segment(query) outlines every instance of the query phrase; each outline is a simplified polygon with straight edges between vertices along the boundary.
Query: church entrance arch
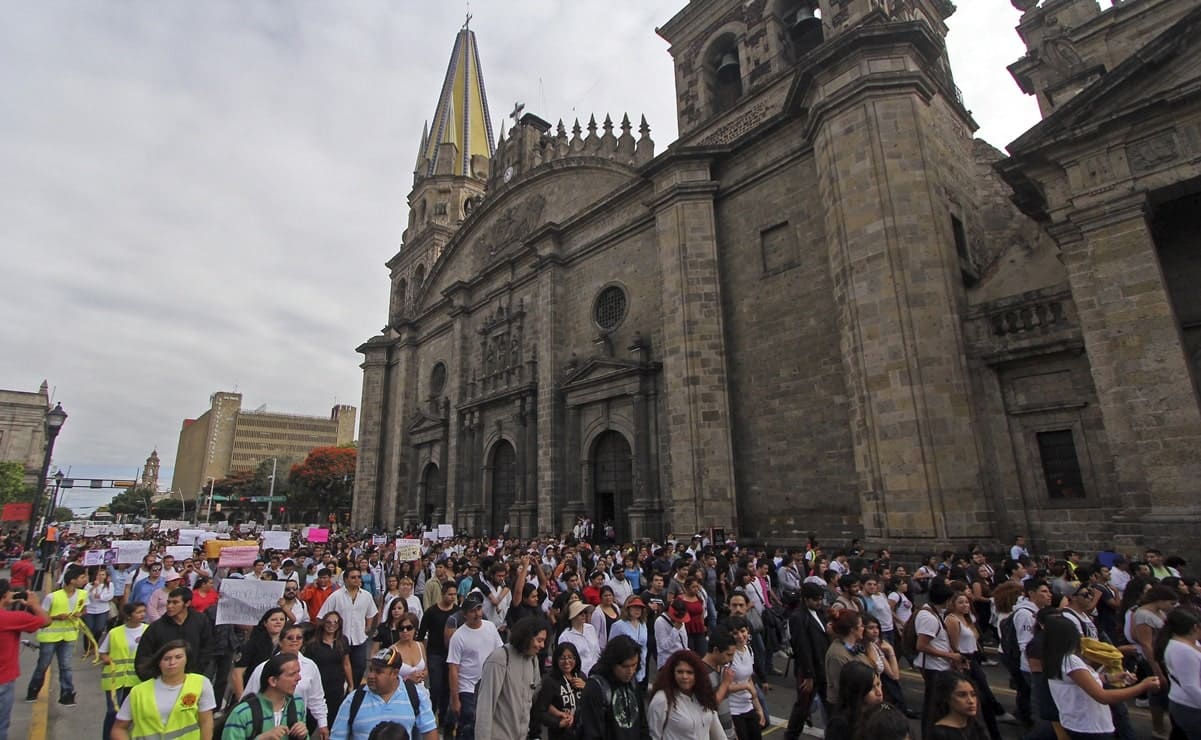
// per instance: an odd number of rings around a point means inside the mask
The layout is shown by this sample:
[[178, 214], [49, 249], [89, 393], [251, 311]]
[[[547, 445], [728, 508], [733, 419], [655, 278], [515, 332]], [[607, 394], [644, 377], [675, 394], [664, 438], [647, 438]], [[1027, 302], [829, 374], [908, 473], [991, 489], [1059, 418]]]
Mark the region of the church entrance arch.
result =
[[503, 531], [505, 524], [511, 524], [512, 511], [517, 499], [517, 460], [514, 446], [507, 440], [499, 440], [493, 449], [489, 466], [491, 482], [491, 494], [490, 498], [491, 510], [489, 534], [495, 536]]
[[631, 448], [625, 437], [617, 431], [610, 430], [601, 434], [593, 445], [594, 536], [603, 537], [605, 525], [611, 522], [616, 531], [617, 542], [629, 535], [628, 513], [633, 501], [633, 464]]
[[437, 512], [445, 512], [445, 478], [440, 468], [434, 464], [430, 464], [424, 470], [422, 480], [424, 496], [424, 501], [422, 502], [421, 521], [431, 528], [439, 524], [435, 519]]

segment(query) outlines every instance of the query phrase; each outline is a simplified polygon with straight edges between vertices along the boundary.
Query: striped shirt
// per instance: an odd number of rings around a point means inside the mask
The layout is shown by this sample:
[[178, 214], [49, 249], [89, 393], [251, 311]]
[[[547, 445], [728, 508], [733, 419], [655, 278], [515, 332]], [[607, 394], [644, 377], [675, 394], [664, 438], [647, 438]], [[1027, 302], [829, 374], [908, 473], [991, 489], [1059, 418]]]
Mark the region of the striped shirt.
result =
[[[416, 732], [413, 732], [414, 718], [410, 699], [405, 686], [399, 685], [385, 702], [379, 695], [366, 688], [362, 689], [365, 693], [362, 703], [355, 717], [353, 729], [353, 738], [366, 738], [377, 724], [387, 721], [399, 723], [409, 731], [411, 738], [435, 730], [437, 726], [429, 693], [424, 686], [417, 686], [419, 716], [416, 720]], [[351, 708], [355, 696], [353, 692], [346, 696], [330, 729], [330, 740], [348, 740], [352, 735], [348, 726]]]

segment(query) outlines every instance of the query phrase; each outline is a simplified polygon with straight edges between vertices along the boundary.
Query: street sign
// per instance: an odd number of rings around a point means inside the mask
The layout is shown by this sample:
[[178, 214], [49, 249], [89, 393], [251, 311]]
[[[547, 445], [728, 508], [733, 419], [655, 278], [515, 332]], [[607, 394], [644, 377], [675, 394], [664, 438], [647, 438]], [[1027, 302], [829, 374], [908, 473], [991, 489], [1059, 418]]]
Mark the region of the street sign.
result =
[[114, 488], [127, 488], [136, 486], [136, 481], [132, 480], [113, 480], [110, 485]]

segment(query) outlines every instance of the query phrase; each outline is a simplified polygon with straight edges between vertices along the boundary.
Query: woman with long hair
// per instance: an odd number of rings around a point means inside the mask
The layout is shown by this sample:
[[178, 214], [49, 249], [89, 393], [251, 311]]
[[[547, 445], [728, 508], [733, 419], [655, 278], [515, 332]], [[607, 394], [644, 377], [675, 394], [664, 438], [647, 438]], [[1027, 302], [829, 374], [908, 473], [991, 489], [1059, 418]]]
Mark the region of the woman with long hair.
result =
[[347, 692], [354, 687], [352, 670], [350, 660], [350, 645], [342, 630], [342, 616], [335, 610], [327, 613], [325, 618], [316, 622], [317, 627], [301, 651], [317, 665], [326, 697], [329, 715], [336, 718], [338, 709]]
[[893, 634], [898, 636], [902, 634], [906, 625], [913, 615], [913, 603], [908, 594], [911, 582], [905, 577], [893, 576], [888, 582], [886, 589], [886, 596], [893, 614], [894, 626]]
[[602, 585], [599, 590], [600, 603], [592, 611], [590, 621], [597, 633], [598, 645], [602, 650], [607, 642], [612, 626], [621, 619], [621, 613], [616, 603], [615, 594], [611, 586], [607, 585]]
[[372, 638], [374, 642], [372, 649], [372, 654], [390, 646], [399, 639], [399, 628], [408, 612], [408, 607], [404, 598], [397, 598], [390, 601], [386, 610], [386, 615], [381, 620]]
[[936, 676], [933, 686], [934, 697], [931, 704], [934, 721], [925, 740], [984, 740], [987, 736], [984, 727], [979, 718], [979, 702], [975, 683], [968, 675], [948, 670]]
[[882, 687], [878, 675], [873, 667], [865, 663], [855, 662], [843, 666], [838, 678], [838, 699], [825, 729], [825, 740], [853, 740], [864, 716], [870, 708], [884, 703]]
[[881, 638], [881, 629], [879, 620], [872, 615], [863, 615], [864, 626], [861, 646], [863, 653], [874, 666], [880, 678], [885, 697], [894, 706], [909, 718], [918, 718], [921, 714], [908, 708], [900, 681], [900, 668], [895, 649], [892, 644]]
[[402, 661], [398, 668], [399, 674], [402, 679], [412, 683], [422, 685], [429, 674], [424, 645], [416, 640], [416, 636], [420, 621], [414, 612], [405, 612], [397, 629], [397, 639], [390, 647], [401, 657]]
[[648, 724], [652, 740], [726, 740], [718, 715], [718, 703], [714, 690], [707, 677], [709, 672], [701, 659], [694, 652], [683, 650], [673, 654], [657, 674], [648, 709]]
[[[1058, 710], [1059, 722], [1072, 740], [1092, 740], [1099, 737], [1113, 737], [1115, 728], [1109, 706], [1141, 696], [1159, 687], [1159, 679], [1153, 676], [1132, 685], [1126, 685], [1134, 678], [1128, 674], [1106, 677], [1084, 660], [1080, 654], [1081, 635], [1074, 624], [1063, 616], [1051, 616], [1045, 619], [1042, 661], [1043, 673], [1047, 680], [1050, 693]], [[1106, 688], [1107, 680], [1124, 685], [1118, 688]]]
[[997, 717], [1004, 712], [990, 690], [987, 677], [983, 668], [982, 652], [980, 648], [980, 632], [976, 625], [974, 603], [971, 592], [964, 590], [952, 598], [945, 616], [946, 629], [953, 649], [961, 654], [967, 662], [969, 676], [974, 683], [977, 694], [982, 703], [979, 709], [991, 740], [1002, 740]]
[[241, 696], [245, 686], [244, 679], [247, 672], [270, 658], [278, 651], [280, 635], [288, 622], [288, 615], [282, 608], [272, 607], [266, 611], [251, 631], [246, 643], [242, 646], [240, 658], [235, 662], [232, 677], [232, 685], [234, 696]]
[[1168, 613], [1156, 643], [1156, 657], [1170, 681], [1168, 696], [1170, 716], [1174, 727], [1184, 733], [1188, 740], [1201, 740], [1201, 649], [1198, 642], [1201, 638], [1201, 618], [1193, 609], [1181, 607]]
[[684, 579], [683, 588], [679, 595], [678, 599], [684, 602], [689, 618], [685, 625], [689, 648], [699, 656], [707, 653], [706, 596], [701, 579], [694, 575], [689, 575]]
[[580, 740], [640, 740], [648, 735], [647, 717], [634, 680], [640, 664], [640, 647], [628, 636], [616, 636], [608, 641], [586, 683], [577, 708], [576, 731]]
[[[767, 726], [767, 715], [765, 706], [760, 703], [759, 688], [755, 681], [753, 652], [750, 646], [751, 641], [749, 624], [743, 617], [730, 617], [726, 625], [734, 641], [734, 654], [728, 668], [732, 676], [727, 695], [730, 713], [737, 740], [761, 740], [762, 729]], [[712, 639], [717, 639], [716, 632]]]
[[[91, 581], [86, 588], [87, 600], [84, 613], [84, 621], [98, 646], [102, 639], [108, 624], [110, 608], [114, 597], [114, 586], [110, 583], [107, 569], [103, 567], [98, 567]], [[85, 659], [93, 654], [92, 643], [88, 643], [83, 655]]]
[[560, 643], [554, 651], [551, 668], [545, 675], [533, 708], [533, 717], [546, 728], [549, 740], [573, 740], [576, 736], [573, 725], [586, 680], [579, 670], [579, 654], [572, 643]]
[[969, 569], [969, 584], [975, 621], [982, 639], [992, 633], [992, 637], [996, 638], [995, 632], [992, 628], [992, 594], [993, 590], [991, 569], [987, 564], [971, 565]]
[[[212, 685], [204, 675], [186, 673], [190, 648], [185, 640], [172, 640], [163, 645], [140, 669], [153, 677], [133, 687], [118, 711], [111, 732], [111, 740], [128, 740], [132, 737], [152, 737], [168, 735], [183, 740], [213, 740], [213, 711], [216, 706]], [[160, 708], [168, 700], [171, 710], [164, 721]]]
[[1165, 719], [1168, 709], [1167, 680], [1162, 667], [1154, 654], [1154, 646], [1158, 632], [1162, 629], [1166, 614], [1175, 607], [1179, 599], [1178, 590], [1167, 586], [1155, 585], [1146, 590], [1139, 600], [1139, 606], [1128, 614], [1126, 622], [1126, 636], [1135, 647], [1140, 658], [1139, 675], [1143, 676], [1152, 675], [1159, 679], [1160, 690], [1153, 691], [1148, 696], [1152, 718], [1153, 733], [1157, 735], [1167, 735]]

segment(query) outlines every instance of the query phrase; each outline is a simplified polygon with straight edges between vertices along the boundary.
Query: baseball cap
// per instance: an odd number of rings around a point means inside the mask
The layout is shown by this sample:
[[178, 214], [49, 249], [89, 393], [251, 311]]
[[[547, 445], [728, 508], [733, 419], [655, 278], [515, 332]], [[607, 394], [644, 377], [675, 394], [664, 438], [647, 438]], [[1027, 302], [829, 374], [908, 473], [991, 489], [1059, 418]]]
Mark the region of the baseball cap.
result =
[[402, 662], [402, 658], [398, 652], [390, 648], [385, 648], [375, 653], [370, 660], [371, 665], [385, 667], [398, 667]]
[[483, 594], [478, 591], [472, 591], [463, 599], [463, 609], [466, 611], [482, 607], [484, 602]]

